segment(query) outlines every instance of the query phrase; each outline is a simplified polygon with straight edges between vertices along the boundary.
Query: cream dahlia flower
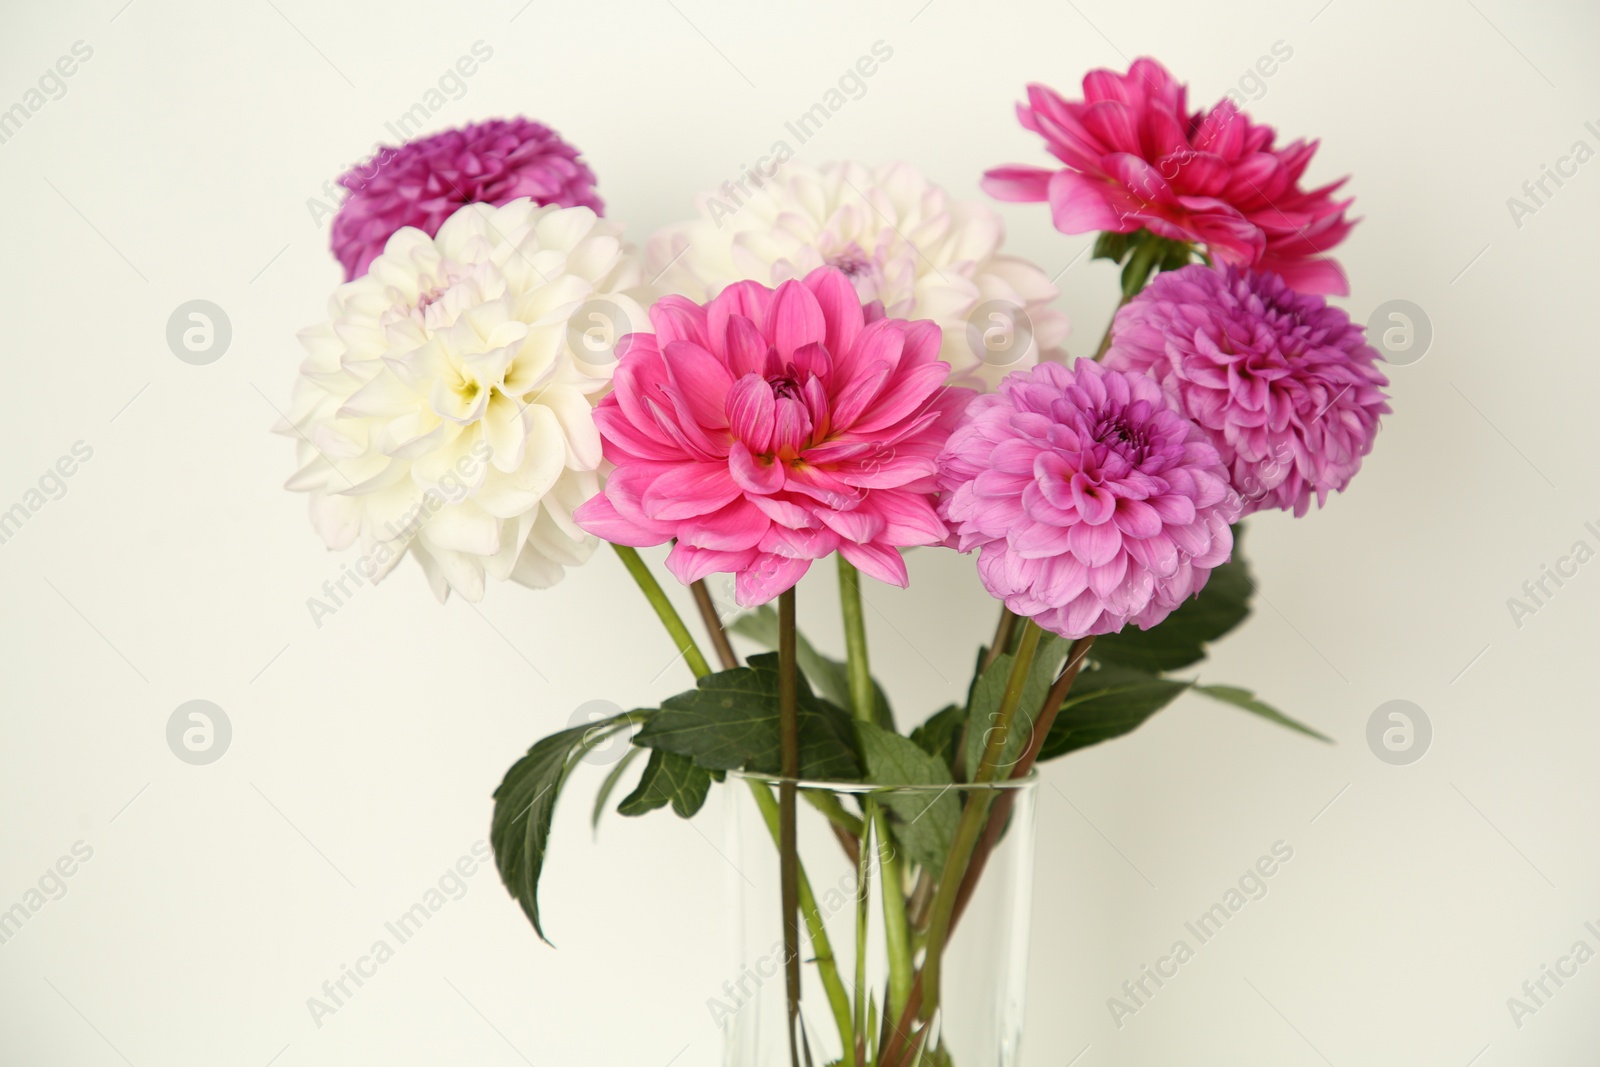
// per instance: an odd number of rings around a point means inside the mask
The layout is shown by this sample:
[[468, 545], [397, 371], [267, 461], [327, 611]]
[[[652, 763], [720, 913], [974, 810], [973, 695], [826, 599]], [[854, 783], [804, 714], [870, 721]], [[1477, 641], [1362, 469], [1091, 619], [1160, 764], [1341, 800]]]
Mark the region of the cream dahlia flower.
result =
[[362, 545], [357, 567], [368, 580], [380, 579], [408, 552], [416, 557], [441, 601], [452, 589], [472, 601], [482, 598], [485, 574], [535, 587], [548, 587], [589, 556], [597, 542], [572, 522], [572, 510], [598, 491], [602, 443], [592, 418], [593, 405], [610, 386], [615, 342], [628, 332], [650, 330], [638, 258], [622, 241], [621, 227], [584, 207], [539, 207], [524, 198], [499, 207], [471, 204], [452, 215], [433, 238], [413, 227], [398, 230], [364, 276], [340, 286], [330, 301], [329, 320], [300, 334], [307, 351], [286, 420], [274, 429], [296, 439], [300, 466], [287, 488], [309, 493], [313, 525], [331, 549]]
[[752, 173], [738, 186], [729, 184], [705, 197], [701, 218], [657, 232], [646, 247], [646, 272], [667, 288], [702, 303], [736, 280], [753, 280], [771, 288], [823, 266], [835, 266], [849, 275], [863, 303], [880, 302], [888, 318], [934, 320], [943, 330], [940, 358], [952, 366], [951, 383], [992, 389], [1007, 372], [1063, 356], [1059, 349], [1069, 330], [1066, 317], [1050, 305], [1059, 292], [1040, 268], [1019, 258], [998, 254], [1005, 235], [1001, 217], [983, 202], [955, 200], [909, 165], [897, 162], [872, 169], [853, 163], [832, 163], [818, 169], [788, 162], [770, 180]]

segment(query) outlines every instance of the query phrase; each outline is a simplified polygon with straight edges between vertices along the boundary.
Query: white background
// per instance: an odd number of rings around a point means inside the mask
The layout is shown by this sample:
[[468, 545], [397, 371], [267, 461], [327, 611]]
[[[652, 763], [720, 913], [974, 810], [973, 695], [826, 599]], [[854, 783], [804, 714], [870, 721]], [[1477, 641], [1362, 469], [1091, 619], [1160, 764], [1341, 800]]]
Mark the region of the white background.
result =
[[[318, 1029], [305, 1004], [487, 831], [491, 790], [515, 757], [589, 698], [646, 704], [690, 679], [609, 555], [546, 594], [497, 586], [480, 606], [434, 603], [411, 563], [314, 626], [305, 601], [340, 572], [281, 483], [293, 468], [290, 442], [268, 434], [300, 358], [293, 332], [317, 320], [338, 273], [307, 203], [481, 39], [494, 54], [430, 128], [519, 111], [549, 122], [588, 153], [610, 212], [639, 240], [760, 154], [879, 39], [894, 56], [800, 154], [803, 161], [907, 159], [963, 197], [989, 165], [1046, 160], [1010, 112], [1030, 78], [1073, 94], [1084, 71], [1151, 53], [1191, 83], [1194, 104], [1216, 100], [1280, 40], [1294, 50], [1249, 110], [1287, 135], [1323, 138], [1312, 179], [1349, 174], [1362, 223], [1341, 249], [1357, 320], [1394, 297], [1422, 305], [1437, 334], [1425, 360], [1392, 371], [1395, 410], [1352, 490], [1303, 520], [1272, 514], [1251, 521], [1248, 545], [1265, 601], [1201, 670], [1207, 681], [1242, 683], [1338, 739], [1328, 747], [1190, 696], [1134, 734], [1049, 766], [1042, 796], [1028, 1065], [1512, 1066], [1590, 1063], [1600, 1041], [1600, 962], [1590, 962], [1519, 1029], [1505, 1001], [1600, 921], [1595, 660], [1600, 563], [1591, 563], [1518, 628], [1505, 603], [1600, 521], [1593, 413], [1600, 162], [1590, 162], [1519, 228], [1505, 201], [1600, 123], [1593, 5], [1492, 0], [966, 3], [959, 0], [753, 4], [692, 0], [576, 4], [133, 0], [23, 5], [7, 0], [0, 39], [0, 108], [81, 39], [94, 55], [0, 152], [5, 377], [0, 425], [0, 509], [12, 505], [79, 439], [94, 455], [0, 552], [3, 629], [0, 908], [10, 907], [80, 839], [94, 855], [0, 952], [0, 1061], [8, 1065], [713, 1064], [719, 1053], [705, 1004], [722, 983], [718, 804], [694, 821], [609, 819], [596, 845], [584, 823], [598, 771], [585, 767], [558, 815], [545, 899], [556, 951], [539, 943], [489, 870]], [[872, 652], [905, 724], [948, 700], [994, 616], [966, 558], [917, 552], [911, 591], [869, 590]], [[1227, 929], [1120, 1030], [1105, 1003], [1278, 839], [1295, 855]], [[1057, 272], [1079, 352], [1097, 340], [1114, 299], [1114, 270], [1050, 228], [1043, 205], [1005, 205], [1012, 249]], [[226, 709], [235, 737], [220, 763], [192, 768], [167, 750], [164, 725], [177, 704], [199, 697]], [[1417, 702], [1434, 723], [1432, 751], [1411, 767], [1382, 764], [1364, 742], [1368, 715], [1396, 697]], [[163, 336], [172, 309], [197, 297], [223, 306], [235, 333], [224, 358], [201, 368], [174, 359]], [[824, 647], [839, 647], [830, 580], [802, 586], [802, 619]]]

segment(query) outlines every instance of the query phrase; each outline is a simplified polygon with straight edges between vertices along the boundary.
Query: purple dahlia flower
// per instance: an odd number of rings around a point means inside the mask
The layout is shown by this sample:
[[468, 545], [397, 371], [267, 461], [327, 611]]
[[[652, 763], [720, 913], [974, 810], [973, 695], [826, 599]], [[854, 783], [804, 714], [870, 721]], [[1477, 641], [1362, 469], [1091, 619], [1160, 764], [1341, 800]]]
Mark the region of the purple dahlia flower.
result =
[[1106, 367], [1149, 373], [1175, 395], [1183, 412], [1209, 434], [1245, 503], [1245, 513], [1274, 508], [1305, 515], [1314, 494], [1320, 507], [1329, 493], [1346, 487], [1373, 444], [1381, 415], [1390, 412], [1383, 389], [1389, 382], [1377, 367], [1378, 355], [1346, 313], [1314, 295], [1297, 293], [1278, 275], [1235, 268], [1215, 269], [1199, 264], [1160, 274], [1116, 316]]
[[393, 148], [387, 146], [337, 180], [349, 191], [332, 224], [331, 247], [345, 269], [347, 281], [365, 274], [392, 234], [408, 225], [434, 236], [444, 221], [466, 204], [483, 202], [497, 207], [526, 196], [538, 205], [585, 206], [602, 215], [603, 203], [594, 192], [595, 177], [576, 149], [544, 125], [519, 117], [490, 120], [436, 133]]
[[987, 589], [1013, 611], [1062, 636], [1073, 638], [1114, 632], [1131, 622], [1143, 629], [1156, 625], [1206, 582], [1212, 569], [1226, 561], [1233, 550], [1230, 525], [1241, 509], [1216, 450], [1201, 429], [1181, 414], [1153, 378], [1080, 360], [1071, 367], [1047, 363], [1006, 377], [997, 392], [974, 400], [940, 457], [942, 497], [939, 512], [955, 530], [955, 548], [979, 551], [978, 572]]

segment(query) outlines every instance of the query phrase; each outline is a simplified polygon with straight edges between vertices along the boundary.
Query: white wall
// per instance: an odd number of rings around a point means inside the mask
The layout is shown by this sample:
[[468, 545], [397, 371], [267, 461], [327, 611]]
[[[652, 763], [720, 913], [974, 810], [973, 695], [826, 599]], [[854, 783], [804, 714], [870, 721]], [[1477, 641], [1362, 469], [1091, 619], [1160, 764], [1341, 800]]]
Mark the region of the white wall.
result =
[[[591, 697], [642, 703], [689, 682], [652, 619], [609, 557], [547, 594], [497, 587], [481, 606], [436, 606], [410, 564], [315, 627], [304, 603], [337, 570], [286, 491], [292, 448], [267, 432], [300, 358], [293, 331], [316, 320], [338, 273], [305, 203], [480, 38], [495, 52], [437, 124], [520, 111], [545, 119], [587, 150], [611, 210], [638, 237], [685, 214], [692, 194], [737, 173], [880, 38], [895, 55], [801, 157], [911, 160], [964, 196], [987, 165], [1044, 158], [1009, 109], [1034, 77], [1070, 91], [1086, 68], [1153, 53], [1214, 100], [1280, 39], [1294, 49], [1251, 112], [1290, 134], [1324, 138], [1313, 178], [1350, 173], [1362, 224], [1342, 249], [1357, 319], [1394, 297], [1422, 305], [1437, 333], [1425, 360], [1393, 371], [1394, 411], [1353, 490], [1316, 515], [1253, 520], [1248, 544], [1267, 600], [1202, 673], [1248, 686], [1339, 740], [1327, 747], [1189, 697], [1132, 736], [1050, 766], [1042, 800], [1030, 1065], [1140, 1065], [1576, 1065], [1600, 1043], [1600, 963], [1590, 962], [1519, 1028], [1505, 1001], [1600, 923], [1594, 663], [1600, 563], [1590, 564], [1518, 628], [1505, 602], [1600, 521], [1593, 424], [1600, 162], [1590, 162], [1519, 228], [1504, 202], [1580, 139], [1600, 149], [1593, 5], [1479, 0], [1183, 3], [729, 2], [357, 4], [101, 1], [5, 6], [0, 107], [81, 39], [94, 55], [0, 152], [5, 377], [0, 426], [0, 506], [9, 506], [80, 439], [94, 455], [0, 553], [2, 909], [80, 840], [94, 853], [0, 954], [0, 1060], [9, 1063], [180, 1065], [715, 1063], [717, 1041], [703, 1005], [720, 984], [718, 816], [608, 821], [596, 846], [585, 827], [591, 770], [559, 813], [546, 899], [557, 952], [538, 944], [491, 871], [484, 871], [336, 1015], [314, 1027], [304, 1002], [487, 832], [490, 791], [513, 758]], [[993, 613], [964, 558], [923, 552], [910, 590], [871, 593], [874, 657], [906, 719], [948, 698]], [[1279, 839], [1295, 850], [1270, 887], [1119, 1031], [1106, 1000]], [[235, 331], [224, 359], [203, 368], [178, 362], [163, 341], [168, 314], [193, 297], [222, 305]], [[199, 697], [226, 709], [235, 737], [220, 763], [192, 768], [168, 751], [163, 730], [175, 706]], [[1436, 736], [1421, 763], [1386, 766], [1363, 739], [1371, 711], [1397, 697], [1424, 707]], [[1060, 280], [1080, 348], [1099, 336], [1114, 295], [1113, 269], [1083, 257]], [[1061, 271], [1088, 243], [1050, 230], [1042, 206], [1006, 206], [1014, 250]], [[831, 592], [825, 580], [804, 586], [803, 620], [836, 648]]]

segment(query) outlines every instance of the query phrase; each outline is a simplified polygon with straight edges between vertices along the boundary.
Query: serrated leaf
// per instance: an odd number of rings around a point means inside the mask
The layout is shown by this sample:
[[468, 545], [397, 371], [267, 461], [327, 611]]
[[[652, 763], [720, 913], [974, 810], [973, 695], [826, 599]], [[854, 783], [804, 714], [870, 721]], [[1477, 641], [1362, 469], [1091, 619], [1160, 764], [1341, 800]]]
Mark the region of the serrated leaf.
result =
[[[711, 674], [700, 680], [696, 689], [669, 698], [634, 739], [634, 744], [687, 756], [702, 768], [712, 772], [740, 769], [775, 775], [781, 770], [781, 747], [779, 730], [777, 655], [765, 654], [751, 657], [749, 666]], [[801, 777], [822, 780], [858, 780], [861, 769], [854, 748], [853, 720], [839, 707], [814, 695], [802, 676], [798, 689], [798, 715]]]
[[[874, 794], [892, 814], [895, 834], [910, 859], [919, 865], [937, 868], [948, 854], [961, 813], [961, 804], [954, 789], [945, 791], [913, 792]], [[947, 764], [906, 738], [868, 723], [856, 723], [870, 782], [888, 785], [949, 786], [953, 783]]]
[[[849, 711], [853, 702], [849, 684], [847, 664], [818, 653], [803, 634], [796, 633], [796, 659], [800, 670], [823, 698]], [[764, 605], [736, 619], [729, 627], [729, 631], [748, 638], [769, 649], [777, 649], [778, 623], [776, 611], [769, 605]], [[875, 678], [873, 682], [874, 696], [873, 721], [889, 730], [896, 728], [886, 694]]]
[[1244, 688], [1221, 685], [1196, 685], [1193, 689], [1213, 699], [1238, 707], [1278, 724], [1328, 743], [1333, 743], [1333, 739], [1291, 718], [1257, 698], [1253, 692]]
[[596, 833], [610, 798], [622, 776], [635, 760], [647, 750], [631, 746], [624, 755], [608, 773], [597, 792], [591, 815], [591, 826]]
[[[998, 763], [1003, 770], [1016, 764], [1031, 739], [1033, 723], [1051, 686], [1061, 669], [1069, 644], [1053, 634], [1045, 633], [1040, 640], [1010, 729]], [[972, 689], [964, 756], [965, 777], [970, 782], [976, 773], [987, 741], [987, 733], [997, 721], [999, 709], [1015, 657], [1012, 653], [1002, 653], [981, 675]]]
[[495, 803], [491, 826], [491, 841], [500, 878], [527, 915], [540, 939], [550, 943], [543, 930], [537, 896], [538, 884], [546, 855], [555, 802], [572, 769], [584, 753], [617, 731], [638, 720], [639, 712], [630, 712], [594, 723], [587, 723], [558, 732], [538, 742], [510, 768], [493, 795]]
[[1118, 633], [1097, 638], [1088, 656], [1099, 663], [1159, 672], [1180, 669], [1196, 663], [1207, 655], [1207, 646], [1237, 627], [1250, 615], [1253, 586], [1247, 561], [1242, 556], [1239, 543], [1243, 528], [1234, 527], [1235, 548], [1231, 559], [1213, 570], [1205, 586], [1155, 627], [1142, 631], [1130, 626]]
[[1174, 699], [1193, 683], [1165, 678], [1142, 670], [1109, 665], [1099, 665], [1082, 671], [1074, 683], [1040, 751], [1039, 760], [1051, 759], [1129, 733]]
[[641, 816], [670, 803], [677, 815], [690, 819], [704, 803], [711, 784], [710, 775], [689, 758], [661, 750], [653, 750], [636, 789], [619, 804], [618, 811], [623, 816]]

